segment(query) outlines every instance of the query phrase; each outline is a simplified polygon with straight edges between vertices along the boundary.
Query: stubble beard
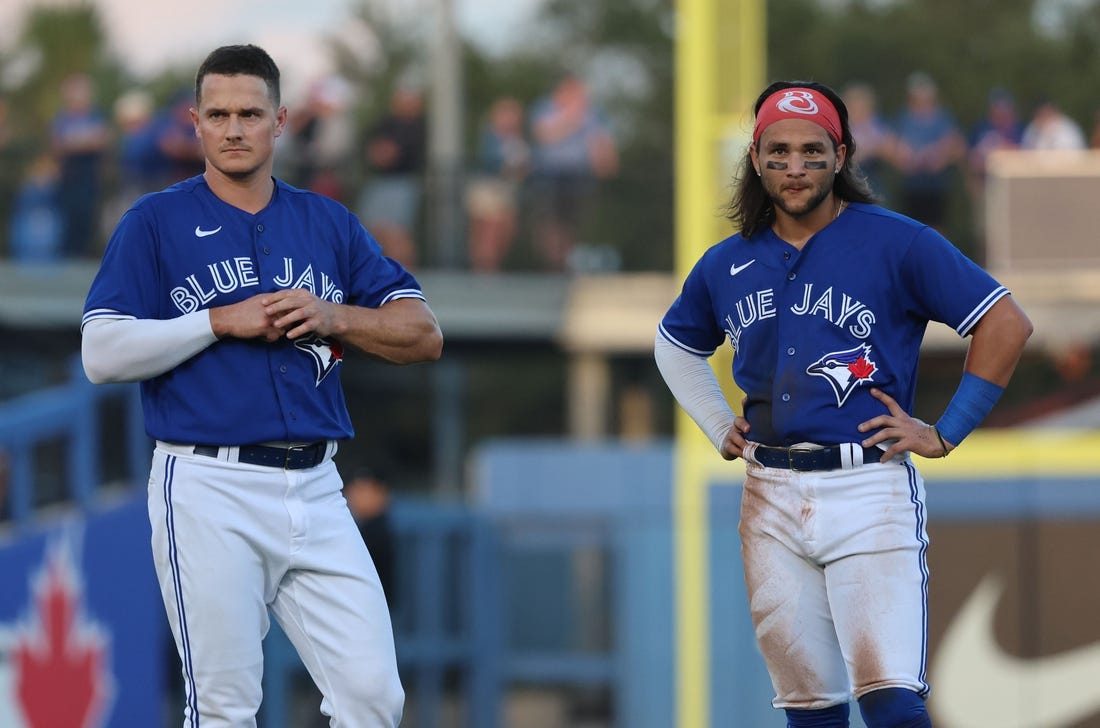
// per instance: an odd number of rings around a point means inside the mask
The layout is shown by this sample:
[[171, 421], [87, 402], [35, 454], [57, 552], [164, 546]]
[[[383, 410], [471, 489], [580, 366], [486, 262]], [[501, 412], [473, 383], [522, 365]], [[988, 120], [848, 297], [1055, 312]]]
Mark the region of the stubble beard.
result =
[[805, 204], [796, 208], [792, 206], [788, 205], [781, 193], [773, 193], [769, 190], [769, 196], [776, 208], [793, 218], [801, 218], [814, 212], [829, 196], [832, 191], [831, 185], [823, 184]]

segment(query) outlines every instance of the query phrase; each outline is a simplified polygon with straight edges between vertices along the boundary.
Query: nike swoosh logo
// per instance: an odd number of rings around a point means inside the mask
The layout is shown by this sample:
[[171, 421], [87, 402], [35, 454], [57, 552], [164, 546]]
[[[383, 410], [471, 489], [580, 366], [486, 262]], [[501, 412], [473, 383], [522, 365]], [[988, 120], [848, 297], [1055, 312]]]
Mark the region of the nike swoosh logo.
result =
[[739, 273], [744, 270], [755, 262], [755, 259], [753, 259], [739, 266], [735, 264], [731, 266], [730, 271], [730, 276], [735, 276]]
[[1003, 728], [1063, 727], [1075, 724], [1100, 710], [1100, 693], [1096, 688], [1096, 678], [1100, 671], [1100, 642], [1039, 658], [1022, 658], [1008, 654], [997, 644], [994, 632], [995, 611], [1004, 587], [997, 575], [987, 575], [960, 609], [942, 638], [933, 667], [933, 688], [930, 697], [937, 721], [954, 726], [997, 726]]
[[222, 226], [216, 228], [211, 230], [202, 230], [200, 226], [196, 226], [194, 233], [196, 237], [200, 238], [215, 234], [221, 230]]

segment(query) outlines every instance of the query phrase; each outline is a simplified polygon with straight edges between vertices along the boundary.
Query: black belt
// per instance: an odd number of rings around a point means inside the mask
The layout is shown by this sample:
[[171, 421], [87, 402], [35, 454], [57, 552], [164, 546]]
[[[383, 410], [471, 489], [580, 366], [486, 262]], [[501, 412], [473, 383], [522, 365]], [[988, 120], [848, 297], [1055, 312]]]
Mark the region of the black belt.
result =
[[[819, 448], [796, 447], [792, 448], [774, 447], [757, 445], [752, 457], [764, 467], [788, 469], [795, 471], [824, 471], [843, 468], [842, 451], [849, 449], [850, 445], [835, 445]], [[862, 447], [862, 464], [879, 462], [884, 451], [876, 447]]]
[[[237, 462], [291, 470], [311, 468], [323, 462], [328, 449], [328, 441], [320, 441], [309, 445], [282, 447], [259, 445], [245, 445], [238, 448]], [[196, 455], [219, 458], [220, 446], [196, 445], [193, 451]]]

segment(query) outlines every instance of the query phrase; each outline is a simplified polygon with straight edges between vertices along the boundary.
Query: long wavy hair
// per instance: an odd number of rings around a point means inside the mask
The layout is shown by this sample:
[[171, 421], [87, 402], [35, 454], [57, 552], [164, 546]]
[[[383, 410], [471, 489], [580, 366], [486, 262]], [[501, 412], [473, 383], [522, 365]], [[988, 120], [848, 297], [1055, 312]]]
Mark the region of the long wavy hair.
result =
[[[842, 200], [853, 202], [875, 203], [877, 200], [868, 183], [865, 175], [854, 161], [856, 144], [850, 129], [847, 108], [838, 94], [830, 88], [821, 83], [809, 81], [780, 81], [770, 84], [758, 97], [753, 108], [755, 118], [765, 100], [776, 92], [788, 88], [807, 88], [822, 94], [834, 105], [840, 118], [842, 132], [841, 141], [847, 148], [847, 154], [841, 171], [834, 178], [833, 193]], [[726, 209], [726, 216], [745, 238], [771, 226], [775, 219], [775, 208], [754, 168], [750, 154], [747, 148], [739, 170], [734, 180], [735, 190], [733, 196]], [[838, 145], [833, 142], [834, 154]]]

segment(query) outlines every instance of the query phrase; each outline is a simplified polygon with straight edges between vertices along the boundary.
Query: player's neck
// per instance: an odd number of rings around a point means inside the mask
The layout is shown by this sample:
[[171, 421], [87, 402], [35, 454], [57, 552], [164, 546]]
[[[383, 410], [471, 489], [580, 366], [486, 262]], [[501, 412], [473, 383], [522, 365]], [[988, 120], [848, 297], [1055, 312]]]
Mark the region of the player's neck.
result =
[[771, 227], [776, 236], [800, 250], [810, 238], [837, 218], [848, 204], [834, 195], [830, 195], [813, 210], [803, 215], [794, 216], [776, 208], [776, 217]]
[[256, 214], [265, 208], [270, 201], [274, 190], [274, 182], [269, 169], [262, 169], [247, 177], [239, 178], [228, 176], [214, 168], [208, 166], [204, 175], [205, 180], [213, 193], [224, 202], [252, 214]]

